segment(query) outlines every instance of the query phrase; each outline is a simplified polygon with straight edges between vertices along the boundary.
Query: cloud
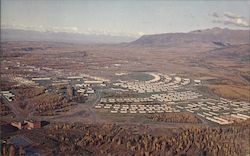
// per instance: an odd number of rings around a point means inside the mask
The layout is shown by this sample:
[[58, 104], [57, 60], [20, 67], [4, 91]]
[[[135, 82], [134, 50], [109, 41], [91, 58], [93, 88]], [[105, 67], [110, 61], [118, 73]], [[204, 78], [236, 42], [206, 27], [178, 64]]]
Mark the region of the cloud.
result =
[[73, 26], [71, 27], [59, 27], [61, 28], [56, 27], [56, 29], [53, 29], [52, 27], [51, 31], [53, 31], [58, 30], [56, 31], [61, 32], [74, 33], [78, 33], [78, 27]]
[[138, 32], [139, 37], [140, 36], [144, 35], [144, 32]]
[[240, 19], [234, 20], [228, 20], [230, 19], [224, 20], [219, 20], [221, 19], [217, 20], [213, 20], [214, 23], [220, 23], [226, 25], [236, 26], [241, 27], [249, 27], [250, 26], [248, 22], [245, 20]]
[[1, 28], [4, 29], [13, 29], [26, 30], [30, 30], [42, 32], [62, 33], [73, 33], [89, 35], [95, 35], [97, 36], [101, 35], [110, 36], [123, 36], [125, 37], [136, 38], [141, 36], [144, 35], [144, 32], [132, 32], [116, 31], [114, 30], [112, 31], [104, 29], [94, 29], [88, 28], [85, 30], [83, 30], [75, 26], [60, 27], [58, 26], [47, 27], [43, 25], [34, 26], [28, 25], [30, 26], [25, 25], [15, 24], [11, 24], [1, 23]]
[[143, 33], [145, 32], [133, 32], [117, 31], [114, 30], [112, 31], [104, 29], [96, 29], [88, 28], [84, 31], [82, 31], [82, 33], [90, 35], [99, 35], [114, 36], [121, 36], [135, 38], [139, 37], [145, 34]]
[[225, 25], [241, 27], [250, 27], [250, 24], [249, 19], [246, 18], [246, 17], [230, 12], [224, 12], [223, 15], [219, 15], [218, 13], [214, 12], [212, 15], [213, 19], [214, 18], [212, 22], [215, 23], [219, 23]]
[[26, 30], [30, 30], [42, 32], [52, 32], [59, 33], [57, 32], [73, 33], [80, 33], [78, 27], [74, 26], [62, 27], [52, 26], [54, 27], [46, 27], [42, 25], [34, 26], [28, 25], [30, 26], [18, 24], [9, 24], [3, 23], [2, 25], [1, 23], [1, 28], [6, 29], [13, 29]]
[[244, 18], [244, 17], [230, 12], [224, 12], [224, 15], [225, 17], [233, 19]]

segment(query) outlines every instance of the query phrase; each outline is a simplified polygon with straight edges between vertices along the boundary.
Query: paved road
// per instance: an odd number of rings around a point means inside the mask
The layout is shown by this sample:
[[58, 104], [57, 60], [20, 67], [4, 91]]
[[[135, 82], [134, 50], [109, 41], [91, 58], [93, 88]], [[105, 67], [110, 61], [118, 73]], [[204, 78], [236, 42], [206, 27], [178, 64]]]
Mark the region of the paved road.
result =
[[101, 97], [101, 92], [103, 91], [99, 90], [96, 90], [96, 100], [92, 103], [90, 108], [88, 108], [88, 109], [90, 113], [93, 117], [93, 119], [94, 121], [92, 122], [96, 123], [97, 122], [96, 119], [97, 121], [96, 112], [93, 111], [94, 107], [99, 101]]

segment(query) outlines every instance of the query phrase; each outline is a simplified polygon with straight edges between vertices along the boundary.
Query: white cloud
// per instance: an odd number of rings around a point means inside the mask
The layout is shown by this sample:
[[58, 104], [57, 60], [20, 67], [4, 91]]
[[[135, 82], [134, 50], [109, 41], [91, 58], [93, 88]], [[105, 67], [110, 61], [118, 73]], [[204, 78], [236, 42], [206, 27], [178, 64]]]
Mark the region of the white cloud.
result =
[[[78, 28], [78, 27], [73, 26], [71, 27], [56, 27], [56, 29], [58, 32], [62, 32], [73, 33], [79, 33]], [[52, 31], [56, 30], [54, 29], [50, 30]]]
[[138, 32], [138, 36], [139, 35], [141, 36], [145, 34], [142, 32]]
[[239, 18], [243, 18], [244, 17], [231, 12], [224, 12], [224, 16], [228, 18], [235, 19]]
[[214, 12], [212, 15], [213, 19], [214, 17], [213, 22], [215, 23], [219, 23], [221, 24], [234, 26], [241, 27], [248, 27], [250, 26], [249, 19], [247, 19], [247, 18], [237, 14], [230, 12], [224, 12], [223, 15], [220, 16], [218, 13]]
[[82, 31], [82, 33], [92, 35], [100, 35], [115, 36], [119, 36], [134, 37], [138, 37], [144, 35], [144, 33], [143, 32], [133, 33], [127, 32], [117, 31], [113, 30], [115, 31], [110, 31], [103, 29], [95, 29], [89, 28], [84, 31]]
[[74, 26], [70, 27], [59, 27], [55, 26], [51, 27], [46, 27], [42, 25], [34, 26], [29, 26], [14, 24], [1, 24], [1, 28], [6, 29], [13, 29], [26, 30], [30, 30], [42, 32], [46, 32], [48, 31], [58, 33], [58, 32], [75, 33], [79, 33], [79, 31], [78, 27]]
[[51, 32], [58, 33], [62, 32], [69, 33], [74, 33], [90, 35], [97, 35], [116, 36], [120, 36], [136, 38], [141, 36], [145, 34], [142, 32], [132, 33], [128, 32], [114, 31], [109, 31], [105, 29], [93, 29], [89, 28], [85, 30], [82, 30], [75, 26], [59, 27], [58, 26], [48, 27], [41, 25], [35, 26], [31, 26], [19, 25], [13, 24], [9, 25], [2, 23], [1, 26], [1, 28], [6, 29], [13, 29], [26, 30], [30, 30], [42, 32]]

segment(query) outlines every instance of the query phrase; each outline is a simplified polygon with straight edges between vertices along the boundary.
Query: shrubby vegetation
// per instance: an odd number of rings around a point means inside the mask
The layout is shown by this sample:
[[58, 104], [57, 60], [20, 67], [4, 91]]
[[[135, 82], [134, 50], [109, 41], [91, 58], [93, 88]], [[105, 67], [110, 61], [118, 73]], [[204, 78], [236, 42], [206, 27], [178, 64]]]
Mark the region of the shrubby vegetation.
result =
[[170, 122], [173, 123], [201, 123], [200, 119], [196, 116], [193, 114], [185, 112], [180, 112], [182, 113], [167, 113], [159, 114], [155, 114], [148, 116], [148, 118], [153, 120], [154, 121]]
[[[250, 152], [248, 150], [249, 140], [249, 124], [245, 125], [235, 125], [221, 128], [221, 127], [212, 128], [202, 127], [195, 127], [170, 129], [166, 128], [166, 133], [163, 135], [158, 135], [154, 133], [134, 133], [135, 127], [128, 126], [126, 127], [113, 124], [93, 125], [71, 124], [58, 124], [51, 127], [47, 132], [49, 136], [58, 142], [58, 154], [62, 153], [75, 154], [78, 152], [88, 151], [94, 155], [143, 155], [147, 156], [162, 155], [245, 155]], [[170, 135], [167, 131], [175, 131], [175, 133]]]
[[60, 109], [72, 105], [68, 99], [67, 98], [56, 93], [50, 92], [46, 92], [44, 87], [30, 86], [21, 86], [17, 89], [16, 98], [16, 102], [17, 100], [20, 107], [20, 108], [32, 111], [36, 111], [45, 115], [44, 112], [52, 111], [46, 114], [54, 114], [53, 111], [57, 110], [55, 109]]
[[10, 114], [11, 114], [11, 110], [8, 108], [10, 107], [8, 107], [4, 104], [1, 102], [0, 103], [0, 116], [6, 116]]

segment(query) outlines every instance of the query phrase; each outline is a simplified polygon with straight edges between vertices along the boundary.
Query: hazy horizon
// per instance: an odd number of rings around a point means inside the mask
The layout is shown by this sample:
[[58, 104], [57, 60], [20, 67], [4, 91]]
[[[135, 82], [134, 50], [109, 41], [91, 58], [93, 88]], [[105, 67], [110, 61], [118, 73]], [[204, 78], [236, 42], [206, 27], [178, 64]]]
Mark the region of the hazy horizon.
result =
[[249, 1], [222, 1], [218, 2], [214, 1], [188, 1], [190, 2], [180, 1], [175, 2], [173, 1], [112, 1], [113, 0], [101, 1], [31, 1], [27, 0], [17, 1], [10, 1], [2, 0], [1, 9], [1, 28], [41, 31], [42, 32], [52, 31], [53, 32], [60, 32], [77, 33], [89, 35], [125, 36], [128, 37], [137, 38], [145, 34], [155, 34], [177, 32], [187, 32], [200, 29], [204, 29], [216, 27], [224, 28], [249, 30]]

